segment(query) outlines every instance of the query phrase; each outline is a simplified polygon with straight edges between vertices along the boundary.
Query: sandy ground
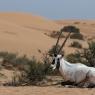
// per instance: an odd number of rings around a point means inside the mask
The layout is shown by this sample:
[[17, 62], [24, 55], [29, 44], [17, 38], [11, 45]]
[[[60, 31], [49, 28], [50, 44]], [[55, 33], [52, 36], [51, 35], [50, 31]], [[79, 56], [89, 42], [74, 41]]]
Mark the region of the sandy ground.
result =
[[85, 89], [75, 88], [64, 88], [60, 87], [62, 88], [58, 87], [39, 87], [32, 86], [28, 87], [0, 87], [0, 95], [95, 95], [95, 89], [91, 89], [83, 88]]
[[25, 54], [30, 56], [34, 56], [38, 58], [39, 60], [41, 56], [39, 52], [38, 53], [39, 48], [42, 52], [44, 52], [48, 49], [55, 43], [55, 39], [53, 39], [45, 35], [44, 33], [53, 31], [54, 30], [59, 29], [60, 27], [60, 25], [59, 25], [54, 22], [50, 20], [48, 20], [42, 17], [36, 16], [30, 15], [32, 14], [16, 13], [0, 13], [0, 51], [5, 51], [14, 52], [20, 54]]
[[[53, 85], [40, 87], [38, 86], [22, 86], [18, 87], [6, 86], [2, 86], [1, 84], [0, 89], [0, 95], [95, 95], [95, 89], [81, 88], [67, 88], [60, 85], [55, 85], [51, 86]], [[2, 81], [3, 84], [4, 83], [5, 83], [11, 80], [11, 79], [13, 72], [12, 70], [8, 70], [4, 69], [0, 71], [0, 73], [4, 74], [6, 77], [0, 77], [0, 85]], [[58, 80], [63, 80], [59, 78], [62, 78], [60, 77], [55, 76], [57, 77], [52, 77], [52, 78], [55, 82], [56, 78]]]

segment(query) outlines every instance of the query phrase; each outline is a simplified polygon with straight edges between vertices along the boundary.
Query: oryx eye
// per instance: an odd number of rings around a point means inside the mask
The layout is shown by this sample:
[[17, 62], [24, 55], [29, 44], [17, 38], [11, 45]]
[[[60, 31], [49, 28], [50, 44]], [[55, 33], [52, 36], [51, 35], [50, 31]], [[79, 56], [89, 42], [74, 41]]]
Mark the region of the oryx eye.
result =
[[57, 61], [59, 64], [60, 59], [58, 57]]
[[53, 59], [52, 64], [55, 64], [55, 59]]

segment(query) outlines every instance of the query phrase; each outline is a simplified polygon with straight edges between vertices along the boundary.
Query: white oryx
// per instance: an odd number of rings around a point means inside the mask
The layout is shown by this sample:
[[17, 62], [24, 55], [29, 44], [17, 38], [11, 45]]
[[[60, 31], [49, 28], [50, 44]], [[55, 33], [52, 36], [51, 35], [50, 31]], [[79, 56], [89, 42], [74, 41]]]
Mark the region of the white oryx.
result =
[[72, 64], [68, 62], [64, 59], [62, 55], [56, 55], [53, 60], [52, 64], [51, 65], [53, 69], [56, 69], [57, 68], [60, 72], [63, 77], [65, 82], [69, 81], [70, 82], [77, 84], [84, 82], [82, 83], [86, 82], [85, 83], [87, 82], [89, 87], [91, 83], [92, 86], [92, 84], [95, 85], [95, 68], [86, 66], [86, 65], [80, 63]]
[[[51, 66], [54, 70], [55, 69], [57, 68], [60, 72], [63, 77], [65, 82], [69, 81], [70, 82], [77, 84], [78, 84], [83, 82], [88, 83], [89, 88], [91, 83], [91, 86], [95, 86], [95, 68], [93, 67], [89, 67], [83, 64], [79, 63], [74, 64], [72, 63], [67, 62], [62, 55], [59, 54], [64, 45], [65, 45], [66, 41], [68, 38], [70, 34], [69, 32], [69, 34], [63, 43], [60, 49], [59, 50], [54, 56]], [[57, 46], [59, 41], [60, 35], [57, 41], [56, 46]]]

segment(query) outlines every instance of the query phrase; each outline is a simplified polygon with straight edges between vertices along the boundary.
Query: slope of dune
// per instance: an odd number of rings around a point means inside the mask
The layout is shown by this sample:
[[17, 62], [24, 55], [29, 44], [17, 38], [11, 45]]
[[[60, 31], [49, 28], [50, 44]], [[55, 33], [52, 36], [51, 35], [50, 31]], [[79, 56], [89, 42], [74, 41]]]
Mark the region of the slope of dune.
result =
[[55, 21], [56, 23], [63, 26], [72, 25], [77, 26], [80, 30], [81, 33], [86, 36], [94, 36], [95, 38], [95, 20], [59, 20]]
[[18, 13], [0, 13], [0, 19], [2, 23], [2, 21], [5, 22], [9, 22], [5, 24], [9, 24], [8, 23], [13, 25], [22, 27], [27, 28], [34, 29], [35, 30], [46, 31], [50, 31], [58, 29], [59, 27], [56, 23], [47, 19], [43, 17], [37, 16], [32, 15], [32, 14]]
[[30, 56], [37, 56], [35, 57], [40, 58], [41, 55], [40, 55], [38, 51], [39, 49], [43, 52], [51, 47], [51, 45], [55, 43], [55, 40], [45, 35], [44, 33], [54, 31], [52, 30], [56, 30], [60, 29], [60, 25], [59, 25], [54, 22], [41, 17], [30, 15], [32, 14], [16, 13], [0, 13], [0, 51], [5, 51], [14, 52], [22, 54], [26, 54]]
[[[42, 55], [43, 54], [38, 52], [39, 50], [43, 52], [43, 53], [49, 49], [50, 49], [51, 46], [55, 44], [56, 40], [56, 39], [50, 37], [45, 34], [46, 33], [50, 33], [55, 30], [59, 30], [62, 27], [68, 25], [74, 25], [78, 27], [83, 35], [89, 37], [95, 37], [95, 21], [93, 20], [68, 20], [52, 21], [38, 16], [34, 16], [30, 14], [18, 13], [0, 13], [0, 51], [6, 51], [13, 52], [21, 54], [21, 55], [26, 54], [30, 57], [30, 56], [34, 56], [38, 59], [40, 59]], [[8, 87], [1, 86], [0, 89], [0, 95], [39, 95], [45, 95], [43, 94], [50, 95], [89, 95], [94, 95], [95, 91], [95, 89], [79, 88], [65, 88], [61, 86], [52, 86], [42, 87], [30, 86], [12, 87]], [[0, 83], [2, 82], [6, 83], [4, 82], [10, 81], [13, 74], [13, 71], [5, 70], [1, 70], [1, 73], [5, 75], [7, 77], [0, 77]], [[75, 40], [69, 39], [64, 48], [65, 53], [70, 53], [75, 51], [77, 49], [75, 48], [70, 48], [69, 46], [72, 41], [76, 41]], [[84, 40], [80, 41], [78, 40], [83, 46], [84, 48], [87, 44], [88, 43]], [[61, 43], [63, 40], [65, 39], [61, 39]]]
[[[63, 26], [70, 25], [74, 25], [78, 27], [83, 35], [88, 37], [95, 37], [95, 21], [93, 20], [61, 20], [57, 21], [49, 20], [43, 17], [37, 16], [31, 15], [33, 14], [17, 13], [0, 13], [0, 51], [6, 51], [13, 52], [23, 55], [21, 54], [25, 54], [29, 56], [34, 56], [40, 59], [42, 55], [43, 54], [38, 52], [39, 50], [43, 52], [43, 53], [49, 49], [50, 49], [51, 46], [55, 44], [56, 41], [57, 40], [46, 35], [46, 33], [50, 33], [55, 30], [60, 30]], [[69, 47], [68, 47], [72, 41], [71, 38], [66, 44], [65, 49], [66, 53], [72, 53], [70, 52], [77, 50]], [[86, 42], [87, 41], [80, 41], [84, 46], [87, 45]], [[63, 41], [64, 39], [60, 40]]]

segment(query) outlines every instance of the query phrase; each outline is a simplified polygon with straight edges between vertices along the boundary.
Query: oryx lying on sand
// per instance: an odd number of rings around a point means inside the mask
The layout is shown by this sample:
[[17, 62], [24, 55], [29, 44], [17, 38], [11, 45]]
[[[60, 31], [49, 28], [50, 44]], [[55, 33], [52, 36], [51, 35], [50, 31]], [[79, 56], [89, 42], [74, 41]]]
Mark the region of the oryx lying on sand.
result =
[[[95, 68], [93, 67], [89, 67], [83, 64], [79, 63], [73, 64], [72, 62], [72, 64], [66, 61], [62, 55], [60, 55], [60, 52], [63, 47], [64, 46], [66, 41], [68, 38], [70, 34], [69, 32], [69, 34], [63, 43], [61, 47], [57, 53], [55, 54], [54, 55], [54, 56], [51, 66], [54, 70], [55, 69], [57, 68], [60, 72], [63, 77], [65, 82], [68, 82], [69, 80], [69, 82], [77, 84], [82, 83], [88, 83], [88, 85], [86, 86], [91, 87], [95, 86]], [[57, 45], [56, 43], [57, 46], [59, 41], [60, 36], [57, 41]]]
[[87, 85], [90, 87], [91, 86], [95, 86], [95, 68], [86, 66], [86, 65], [80, 63], [72, 64], [68, 62], [64, 59], [62, 55], [56, 55], [53, 60], [52, 65], [51, 65], [53, 69], [56, 69], [57, 68], [60, 72], [63, 77], [65, 82], [69, 81], [70, 84], [70, 82], [73, 83], [78, 84], [83, 82], [84, 84], [84, 82], [89, 84]]

